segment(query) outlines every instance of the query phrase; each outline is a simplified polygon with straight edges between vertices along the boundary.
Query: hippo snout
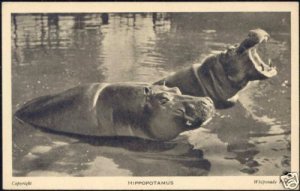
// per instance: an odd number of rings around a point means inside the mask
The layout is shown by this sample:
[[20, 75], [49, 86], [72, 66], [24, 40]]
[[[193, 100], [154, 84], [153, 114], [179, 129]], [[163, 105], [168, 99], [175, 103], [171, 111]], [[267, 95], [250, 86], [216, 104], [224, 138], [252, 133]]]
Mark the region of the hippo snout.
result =
[[192, 101], [188, 101], [183, 103], [184, 107], [185, 120], [187, 121], [186, 125], [195, 128], [193, 127], [198, 127], [203, 124], [204, 124], [212, 118], [215, 112], [215, 109], [213, 101], [208, 97], [197, 97], [197, 99]]

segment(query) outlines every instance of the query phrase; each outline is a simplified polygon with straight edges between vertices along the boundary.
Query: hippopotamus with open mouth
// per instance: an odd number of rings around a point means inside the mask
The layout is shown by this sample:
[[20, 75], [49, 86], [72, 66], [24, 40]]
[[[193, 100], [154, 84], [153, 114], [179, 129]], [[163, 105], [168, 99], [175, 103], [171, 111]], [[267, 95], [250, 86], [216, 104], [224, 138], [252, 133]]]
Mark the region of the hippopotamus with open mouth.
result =
[[250, 30], [248, 37], [243, 42], [238, 45], [234, 46], [219, 54], [208, 57], [200, 64], [196, 64], [179, 71], [156, 82], [154, 84], [162, 85], [163, 84], [169, 87], [177, 87], [181, 90], [183, 94], [195, 96], [207, 96], [212, 99], [217, 109], [232, 107], [237, 100], [237, 93], [247, 85], [249, 81], [266, 79], [275, 76], [277, 73], [276, 67], [273, 66], [270, 59], [264, 60], [260, 57], [257, 51], [260, 45], [267, 42], [270, 36], [267, 32], [261, 29]]
[[178, 88], [169, 88], [165, 86], [154, 85], [138, 83], [116, 83], [112, 84], [102, 83], [93, 83], [79, 86], [57, 94], [40, 97], [31, 101], [26, 104], [15, 113], [16, 118], [37, 127], [49, 129], [54, 131], [75, 134], [97, 136], [130, 136], [156, 140], [169, 140], [174, 138], [182, 132], [197, 128], [211, 119], [214, 113], [214, 106], [212, 100], [207, 97], [197, 97], [182, 95]]

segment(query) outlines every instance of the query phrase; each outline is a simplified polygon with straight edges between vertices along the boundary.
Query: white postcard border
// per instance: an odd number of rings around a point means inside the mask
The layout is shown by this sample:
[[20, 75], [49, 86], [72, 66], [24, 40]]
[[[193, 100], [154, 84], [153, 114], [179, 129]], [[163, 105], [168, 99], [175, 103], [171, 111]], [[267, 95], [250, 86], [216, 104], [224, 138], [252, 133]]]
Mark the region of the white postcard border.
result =
[[[83, 13], [92, 12], [291, 12], [291, 44], [292, 48], [291, 65], [292, 84], [291, 91], [292, 112], [291, 121], [292, 128], [291, 133], [291, 172], [299, 172], [299, 69], [299, 30], [298, 3], [294, 2], [215, 2], [207, 3], [201, 2], [174, 2], [170, 3], [164, 2], [122, 2], [90, 2], [86, 3], [80, 2], [42, 2], [38, 3], [28, 2], [24, 3], [12, 2], [3, 2], [2, 6], [2, 90], [3, 94], [2, 111], [3, 127], [2, 125], [3, 141], [3, 188], [8, 189], [131, 189], [129, 190], [138, 189], [255, 189], [264, 190], [283, 189], [282, 184], [279, 182], [280, 176], [228, 176], [188, 177], [85, 177], [12, 177], [12, 140], [11, 73], [11, 13], [46, 13], [79, 12]], [[172, 181], [173, 185], [150, 185], [150, 181]], [[254, 184], [255, 180], [277, 181], [277, 184]], [[145, 185], [140, 184], [136, 185], [129, 185], [128, 181], [143, 181]]]

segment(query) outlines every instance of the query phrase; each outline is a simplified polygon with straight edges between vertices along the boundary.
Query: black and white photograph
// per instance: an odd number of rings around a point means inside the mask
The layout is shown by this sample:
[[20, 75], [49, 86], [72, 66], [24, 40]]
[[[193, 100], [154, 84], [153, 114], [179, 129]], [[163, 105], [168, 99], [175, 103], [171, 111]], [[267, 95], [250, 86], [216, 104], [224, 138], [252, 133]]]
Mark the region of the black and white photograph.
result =
[[[4, 14], [2, 28], [8, 33], [3, 34], [2, 55], [6, 54], [3, 60], [3, 141], [10, 140], [2, 153], [9, 155], [6, 161], [9, 165], [3, 175], [8, 177], [7, 188], [19, 189], [42, 188], [76, 188], [68, 184], [64, 186], [36, 182], [42, 178], [46, 181], [56, 177], [58, 182], [83, 180], [77, 189], [100, 189], [121, 188], [108, 185], [124, 185], [123, 189], [139, 189], [214, 188], [222, 189], [222, 177], [238, 182], [240, 177], [246, 183], [241, 186], [237, 183], [229, 188], [256, 188], [299, 189], [299, 96], [299, 58], [297, 40], [299, 33], [295, 28], [298, 24], [298, 3], [274, 4], [274, 11], [268, 9], [253, 11], [249, 5], [249, 11], [243, 7], [230, 10], [212, 3], [202, 3], [209, 11], [204, 10], [201, 3], [195, 3], [193, 12], [181, 6], [193, 7], [190, 3], [177, 3], [177, 9], [169, 8], [166, 2], [163, 9], [158, 2], [151, 5], [134, 3], [123, 3], [128, 9], [120, 3], [90, 3], [91, 9], [86, 8], [89, 3], [66, 3], [62, 4], [49, 2], [49, 11], [45, 3], [36, 3], [37, 9], [29, 8], [31, 3], [14, 4], [10, 8], [9, 3], [3, 5]], [[90, 178], [100, 183], [91, 185], [83, 183]], [[180, 178], [195, 181], [187, 186]], [[108, 178], [112, 183], [101, 183], [102, 178]], [[219, 177], [218, 185], [214, 185], [214, 177]], [[258, 8], [259, 3], [252, 3]], [[117, 182], [122, 177], [122, 183]]]

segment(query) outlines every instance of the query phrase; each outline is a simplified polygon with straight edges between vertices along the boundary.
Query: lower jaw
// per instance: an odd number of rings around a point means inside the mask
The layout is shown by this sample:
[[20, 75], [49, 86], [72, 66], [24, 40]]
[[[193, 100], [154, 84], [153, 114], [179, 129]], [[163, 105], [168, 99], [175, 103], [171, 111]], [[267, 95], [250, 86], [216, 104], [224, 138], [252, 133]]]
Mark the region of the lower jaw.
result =
[[212, 117], [209, 118], [205, 121], [201, 124], [203, 125], [206, 125], [208, 123], [212, 120]]
[[201, 122], [196, 122], [194, 125], [193, 123], [190, 125], [185, 124], [186, 128], [189, 129], [193, 129], [198, 128], [204, 124]]
[[[248, 55], [250, 59], [250, 60], [255, 68], [255, 70], [257, 73], [257, 78], [260, 79], [265, 79], [270, 78], [278, 74], [275, 68], [270, 68], [272, 67], [265, 64], [258, 62], [262, 62], [260, 58], [256, 55], [253, 54], [257, 54], [255, 49], [251, 49], [248, 51]], [[265, 68], [265, 70], [264, 72], [262, 68]]]
[[256, 70], [258, 74], [258, 77], [263, 79], [267, 79], [277, 75], [277, 71], [272, 69], [273, 70], [267, 71], [263, 72], [265, 71], [261, 71], [257, 69]]

